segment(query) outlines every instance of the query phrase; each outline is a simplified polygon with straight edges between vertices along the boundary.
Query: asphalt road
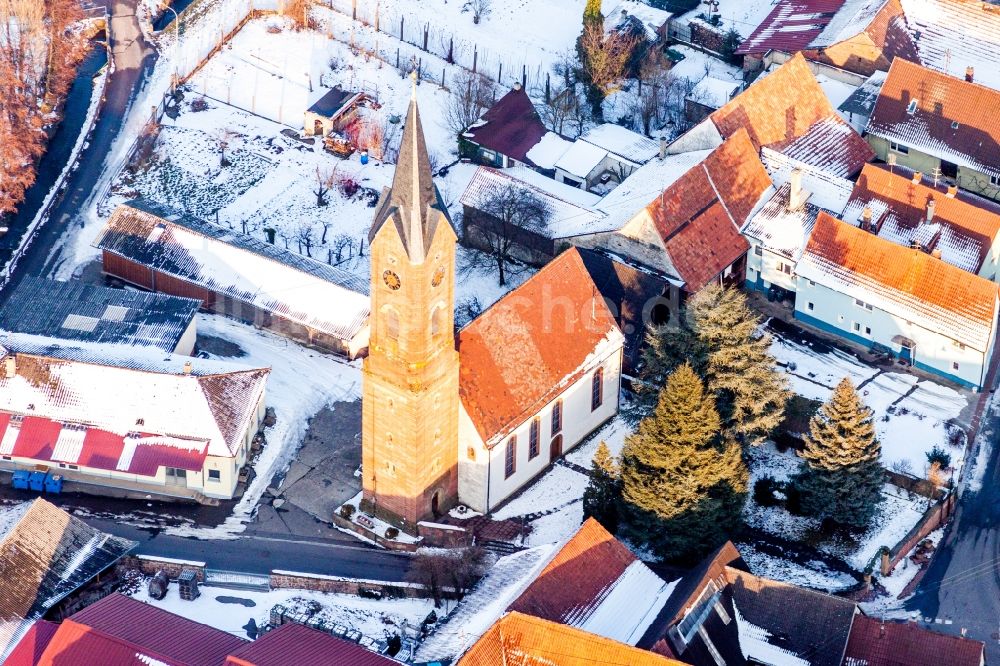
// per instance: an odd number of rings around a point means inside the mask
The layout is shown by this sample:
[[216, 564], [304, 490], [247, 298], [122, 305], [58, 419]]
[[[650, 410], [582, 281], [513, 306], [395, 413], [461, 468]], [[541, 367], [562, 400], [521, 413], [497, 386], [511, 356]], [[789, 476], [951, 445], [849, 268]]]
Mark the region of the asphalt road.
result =
[[125, 115], [156, 59], [156, 52], [143, 37], [135, 12], [135, 0], [106, 0], [103, 4], [111, 9], [112, 16], [109, 33], [115, 70], [110, 76], [105, 92], [105, 103], [98, 119], [89, 147], [82, 152], [79, 167], [69, 178], [64, 196], [53, 208], [49, 220], [38, 232], [34, 241], [15, 269], [5, 293], [11, 293], [25, 275], [48, 275], [59, 263], [60, 239], [94, 192], [113, 144], [123, 126]]
[[397, 582], [404, 580], [411, 561], [410, 556], [370, 547], [347, 535], [340, 539], [312, 539], [254, 534], [227, 540], [203, 540], [173, 536], [100, 518], [85, 518], [86, 522], [96, 528], [140, 542], [134, 553], [206, 562], [207, 568], [250, 573], [267, 574], [273, 569], [279, 569], [327, 575], [371, 579]]
[[[957, 634], [965, 629], [969, 637], [986, 641], [986, 663], [1000, 663], [1000, 554], [1000, 446], [996, 445], [995, 437], [991, 437], [991, 450], [980, 492], [966, 490], [960, 499], [954, 520], [914, 596], [907, 603], [907, 609], [919, 611], [924, 620], [930, 619], [932, 629]], [[982, 432], [1000, 433], [1000, 419], [995, 416], [983, 416]]]

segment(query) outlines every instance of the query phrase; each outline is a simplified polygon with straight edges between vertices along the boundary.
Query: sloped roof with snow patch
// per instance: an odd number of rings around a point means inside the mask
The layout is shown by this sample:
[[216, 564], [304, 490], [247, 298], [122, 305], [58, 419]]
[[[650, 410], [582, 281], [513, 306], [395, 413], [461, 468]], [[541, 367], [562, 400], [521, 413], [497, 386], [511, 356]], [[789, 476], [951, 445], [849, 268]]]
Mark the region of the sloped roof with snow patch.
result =
[[972, 0], [902, 0], [906, 22], [922, 64], [937, 71], [957, 77], [964, 77], [966, 66], [974, 67], [976, 81], [1000, 91], [1000, 7], [989, 3]]
[[606, 150], [614, 156], [630, 161], [638, 165], [646, 162], [656, 156], [659, 151], [659, 143], [643, 135], [613, 123], [603, 123], [592, 128], [582, 135], [578, 141], [585, 141]]

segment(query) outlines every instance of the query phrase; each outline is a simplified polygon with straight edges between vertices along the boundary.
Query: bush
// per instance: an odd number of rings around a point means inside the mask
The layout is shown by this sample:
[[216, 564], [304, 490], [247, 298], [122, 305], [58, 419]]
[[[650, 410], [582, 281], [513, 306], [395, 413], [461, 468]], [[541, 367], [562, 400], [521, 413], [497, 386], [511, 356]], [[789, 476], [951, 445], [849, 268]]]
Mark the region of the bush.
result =
[[393, 540], [399, 536], [399, 530], [394, 527], [388, 527], [385, 531], [384, 537], [389, 540]]
[[940, 447], [936, 445], [926, 455], [929, 464], [937, 463], [941, 469], [948, 469], [951, 465], [951, 455]]
[[797, 487], [792, 482], [785, 485], [784, 491], [786, 496], [785, 508], [788, 512], [794, 515], [802, 515], [801, 500], [801, 496]]
[[360, 189], [359, 183], [353, 179], [345, 176], [340, 179], [338, 185], [341, 192], [345, 197], [350, 198], [356, 195]]
[[771, 475], [766, 475], [755, 482], [753, 493], [754, 501], [760, 506], [775, 506], [781, 504], [781, 500], [775, 497], [775, 492], [783, 490], [783, 484], [779, 483]]
[[351, 504], [346, 504], [341, 506], [339, 512], [342, 518], [350, 521], [352, 517], [356, 510], [355, 506]]
[[199, 112], [207, 110], [209, 105], [205, 97], [201, 96], [191, 101], [191, 110], [195, 112]]

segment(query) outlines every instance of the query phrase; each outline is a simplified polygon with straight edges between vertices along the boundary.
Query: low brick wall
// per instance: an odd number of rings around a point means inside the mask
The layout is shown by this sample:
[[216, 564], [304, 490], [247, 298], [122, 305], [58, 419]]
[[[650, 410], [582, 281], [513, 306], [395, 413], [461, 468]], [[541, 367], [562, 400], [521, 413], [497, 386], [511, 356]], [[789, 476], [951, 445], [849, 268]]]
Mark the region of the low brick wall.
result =
[[880, 570], [883, 576], [889, 575], [897, 564], [922, 540], [927, 537], [930, 533], [943, 526], [954, 512], [957, 500], [957, 494], [952, 493], [928, 509], [920, 520], [901, 541], [887, 551], [882, 552]]
[[[270, 585], [272, 589], [301, 589], [363, 596], [365, 593], [378, 592], [384, 596], [398, 598], [430, 598], [431, 594], [428, 588], [416, 583], [347, 578], [280, 570], [273, 570], [270, 575]], [[453, 592], [447, 590], [444, 596], [454, 598]]]
[[423, 538], [425, 545], [443, 548], [465, 548], [472, 545], [472, 534], [466, 529], [461, 527], [422, 521], [418, 523], [419, 536]]
[[344, 529], [352, 532], [388, 550], [402, 552], [414, 552], [420, 547], [420, 543], [405, 542], [385, 539], [374, 532], [350, 520], [344, 518], [335, 512], [331, 518], [335, 525]]
[[205, 562], [190, 561], [144, 555], [124, 557], [120, 562], [120, 566], [126, 569], [137, 569], [150, 576], [155, 575], [158, 571], [163, 570], [171, 580], [177, 579], [183, 570], [190, 570], [194, 571], [199, 582], [205, 582]]

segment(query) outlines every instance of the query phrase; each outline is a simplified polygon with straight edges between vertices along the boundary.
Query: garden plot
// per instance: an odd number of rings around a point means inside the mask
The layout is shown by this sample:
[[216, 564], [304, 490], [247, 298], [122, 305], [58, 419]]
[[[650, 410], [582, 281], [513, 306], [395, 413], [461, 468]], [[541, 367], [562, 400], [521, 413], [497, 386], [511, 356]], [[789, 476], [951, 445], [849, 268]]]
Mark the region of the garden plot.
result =
[[946, 386], [908, 374], [884, 371], [865, 364], [856, 357], [839, 349], [823, 346], [818, 348], [806, 339], [793, 339], [772, 330], [773, 340], [770, 351], [785, 369], [791, 390], [803, 397], [824, 402], [842, 378], [849, 377], [858, 389], [863, 401], [873, 410], [877, 433], [882, 446], [882, 459], [885, 467], [923, 476], [928, 468], [927, 454], [937, 447], [950, 454], [952, 469], [956, 477], [961, 468], [964, 456], [964, 437], [953, 435], [957, 428], [951, 422], [970, 404], [968, 395]]

